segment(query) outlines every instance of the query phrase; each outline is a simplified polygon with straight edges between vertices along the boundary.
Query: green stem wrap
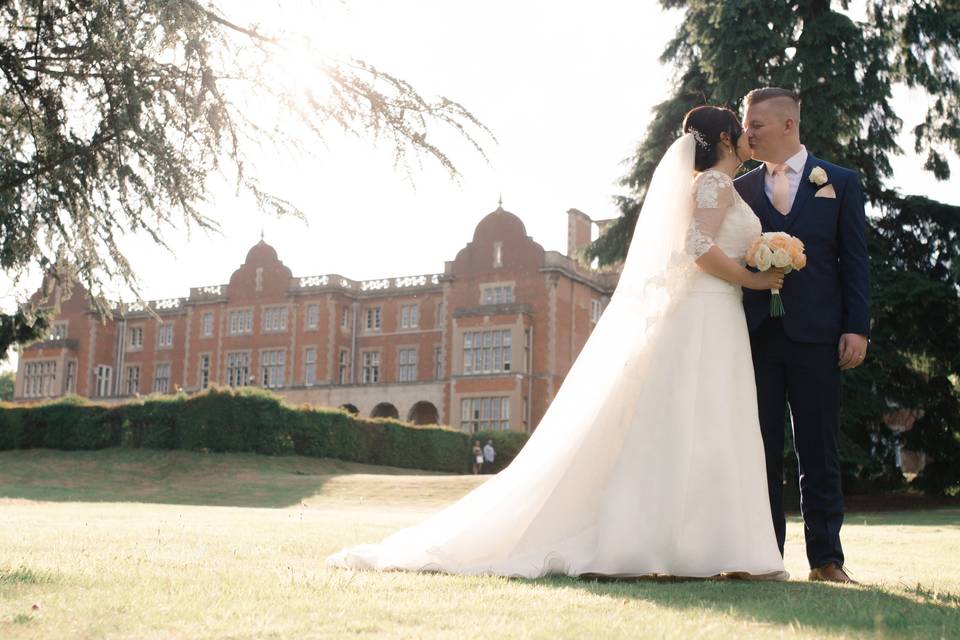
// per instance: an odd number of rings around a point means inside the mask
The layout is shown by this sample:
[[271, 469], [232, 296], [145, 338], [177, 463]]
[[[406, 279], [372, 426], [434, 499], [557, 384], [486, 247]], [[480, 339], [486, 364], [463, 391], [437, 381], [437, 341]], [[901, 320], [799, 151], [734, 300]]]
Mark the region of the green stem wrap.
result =
[[770, 311], [770, 317], [781, 317], [785, 315], [785, 310], [779, 290], [771, 290]]

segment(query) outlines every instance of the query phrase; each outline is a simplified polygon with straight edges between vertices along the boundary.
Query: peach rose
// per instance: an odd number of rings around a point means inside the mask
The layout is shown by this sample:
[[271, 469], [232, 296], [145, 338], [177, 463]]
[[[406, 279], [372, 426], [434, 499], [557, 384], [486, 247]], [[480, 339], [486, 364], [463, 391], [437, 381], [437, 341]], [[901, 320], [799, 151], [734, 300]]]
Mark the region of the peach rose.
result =
[[752, 267], [757, 267], [756, 258], [757, 251], [764, 241], [762, 236], [758, 236], [751, 244], [746, 253], [745, 259], [747, 264]]
[[769, 238], [768, 243], [771, 249], [775, 250], [779, 249], [786, 250], [789, 246], [790, 238], [785, 234], [779, 233], [775, 233]]

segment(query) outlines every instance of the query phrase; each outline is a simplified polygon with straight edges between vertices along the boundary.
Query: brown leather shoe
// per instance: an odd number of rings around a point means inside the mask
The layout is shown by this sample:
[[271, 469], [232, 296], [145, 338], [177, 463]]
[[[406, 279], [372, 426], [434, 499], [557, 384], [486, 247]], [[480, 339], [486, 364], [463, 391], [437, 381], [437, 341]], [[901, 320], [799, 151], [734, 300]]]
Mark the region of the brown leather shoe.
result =
[[841, 566], [835, 563], [828, 563], [828, 564], [811, 570], [808, 579], [811, 581], [817, 581], [841, 583], [852, 584], [860, 584], [849, 576]]

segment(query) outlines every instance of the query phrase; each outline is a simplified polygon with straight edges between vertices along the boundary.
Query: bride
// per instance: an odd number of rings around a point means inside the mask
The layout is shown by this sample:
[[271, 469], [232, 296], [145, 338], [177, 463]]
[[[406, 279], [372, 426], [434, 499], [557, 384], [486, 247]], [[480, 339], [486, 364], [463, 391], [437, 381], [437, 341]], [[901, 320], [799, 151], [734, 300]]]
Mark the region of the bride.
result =
[[429, 571], [533, 578], [551, 574], [625, 576], [662, 575], [700, 578], [726, 574], [771, 579], [787, 579], [771, 520], [748, 332], [741, 302], [741, 288], [776, 289], [782, 285], [782, 272], [753, 273], [744, 267], [743, 255], [762, 229], [759, 221], [733, 188], [732, 176], [751, 152], [736, 115], [731, 110], [706, 106], [691, 110], [684, 119], [684, 134], [667, 150], [650, 183], [617, 288], [610, 303], [535, 432], [509, 467], [452, 505], [415, 526], [397, 532], [380, 543], [347, 548], [327, 558], [330, 566], [360, 569]]

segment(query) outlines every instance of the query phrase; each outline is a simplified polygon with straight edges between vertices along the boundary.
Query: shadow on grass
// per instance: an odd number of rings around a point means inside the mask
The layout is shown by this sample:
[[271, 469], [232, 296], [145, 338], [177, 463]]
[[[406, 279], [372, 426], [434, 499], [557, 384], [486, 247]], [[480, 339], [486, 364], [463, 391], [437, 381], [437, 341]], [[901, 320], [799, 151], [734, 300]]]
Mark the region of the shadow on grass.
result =
[[741, 619], [793, 629], [800, 628], [827, 633], [844, 633], [859, 637], [960, 637], [960, 606], [955, 597], [944, 599], [941, 595], [918, 587], [900, 595], [884, 588], [871, 586], [845, 587], [801, 581], [774, 583], [727, 580], [722, 581], [641, 579], [613, 580], [593, 580], [566, 578], [551, 578], [536, 582], [549, 587], [581, 589], [597, 596], [624, 600], [637, 599], [676, 610], [705, 611], [735, 616]]
[[99, 451], [20, 450], [0, 452], [0, 498], [58, 502], [130, 502], [189, 505], [278, 508], [296, 505], [311, 497], [322, 495], [340, 504], [366, 501], [403, 502], [412, 496], [414, 503], [424, 492], [413, 486], [406, 489], [396, 479], [400, 476], [438, 476], [431, 472], [356, 464], [336, 460], [289, 456], [272, 457], [254, 454], [222, 454], [118, 448]]

